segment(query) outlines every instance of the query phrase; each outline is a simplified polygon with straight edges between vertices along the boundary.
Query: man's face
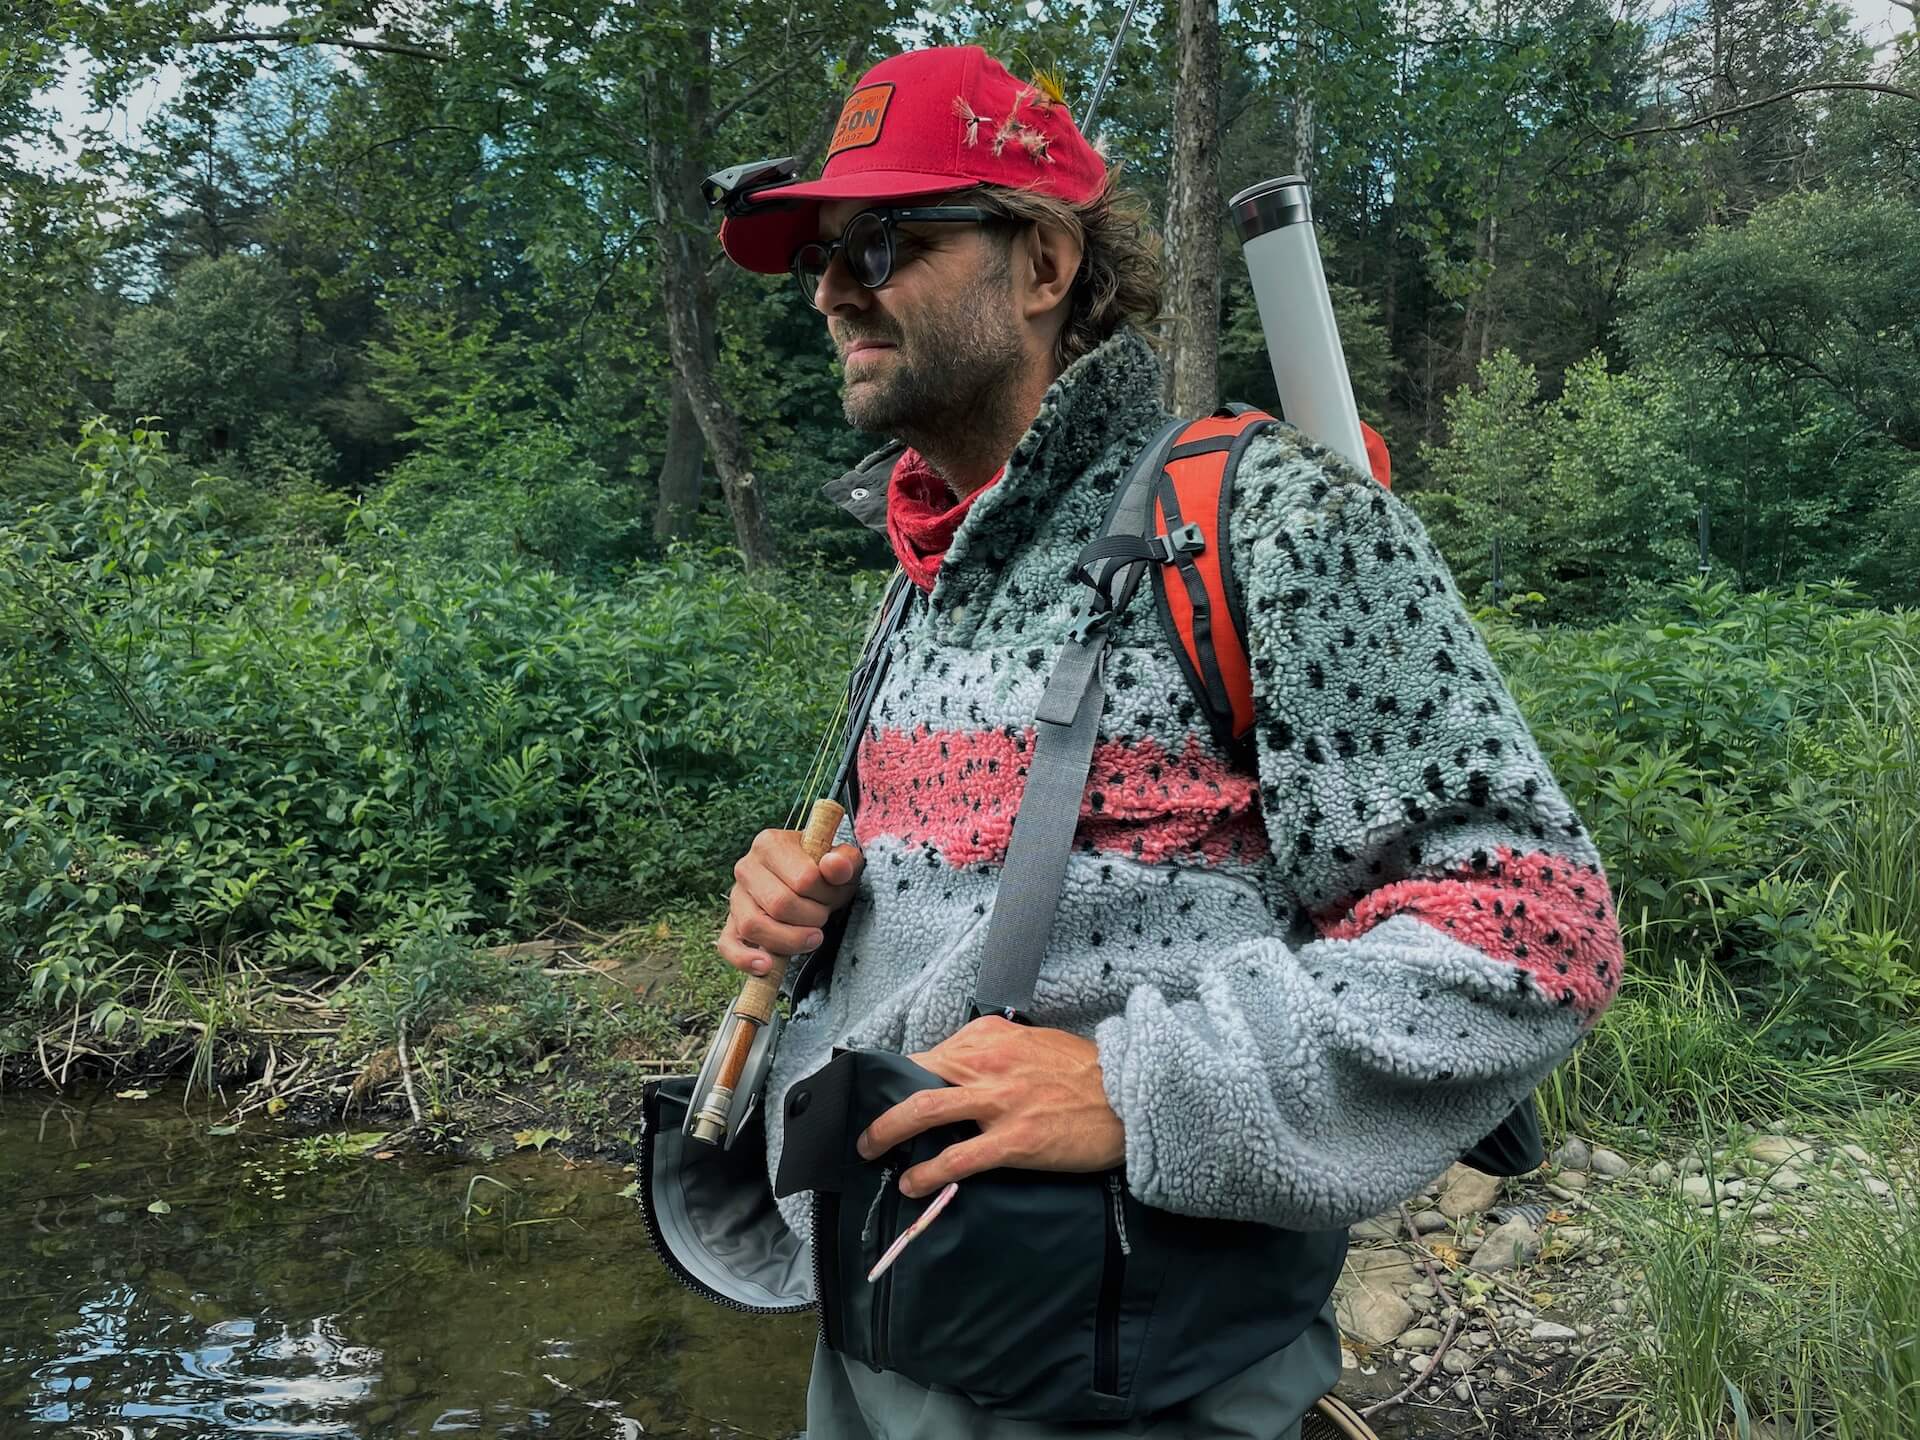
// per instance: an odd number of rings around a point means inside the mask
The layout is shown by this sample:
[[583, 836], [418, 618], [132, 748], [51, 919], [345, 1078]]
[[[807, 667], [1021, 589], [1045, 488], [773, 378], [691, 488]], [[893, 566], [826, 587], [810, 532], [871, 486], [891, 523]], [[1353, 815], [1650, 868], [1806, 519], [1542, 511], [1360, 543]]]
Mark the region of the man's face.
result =
[[[1022, 330], [1016, 313], [1006, 233], [970, 223], [902, 224], [895, 232], [895, 260], [889, 280], [877, 290], [868, 290], [851, 277], [843, 256], [836, 256], [820, 283], [815, 297], [844, 366], [844, 410], [849, 423], [860, 430], [906, 438], [916, 445], [965, 431], [998, 412], [1026, 365]], [[821, 209], [820, 239], [837, 241], [850, 218], [866, 209], [885, 208], [887, 201], [842, 201]], [[942, 203], [930, 198], [905, 202], [916, 206]]]

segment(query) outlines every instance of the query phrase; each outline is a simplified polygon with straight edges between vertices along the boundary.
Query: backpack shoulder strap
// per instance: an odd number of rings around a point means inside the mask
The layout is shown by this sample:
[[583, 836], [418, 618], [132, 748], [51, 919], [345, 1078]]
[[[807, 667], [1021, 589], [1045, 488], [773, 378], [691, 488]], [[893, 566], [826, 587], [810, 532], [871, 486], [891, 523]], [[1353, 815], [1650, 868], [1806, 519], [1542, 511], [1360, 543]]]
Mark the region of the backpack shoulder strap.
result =
[[1250, 408], [1219, 414], [1189, 424], [1169, 449], [1154, 482], [1150, 517], [1153, 530], [1182, 540], [1152, 572], [1156, 611], [1197, 705], [1219, 743], [1236, 749], [1251, 731], [1253, 716], [1251, 673], [1245, 640], [1246, 620], [1227, 542], [1233, 483], [1239, 460], [1254, 437], [1275, 423], [1273, 416]]
[[[1082, 550], [1074, 574], [1112, 604], [1111, 584], [1121, 574], [1138, 574], [1134, 562], [1148, 560], [1160, 622], [1198, 708], [1219, 744], [1245, 759], [1253, 720], [1252, 686], [1243, 603], [1228, 544], [1234, 478], [1241, 457], [1254, 436], [1277, 423], [1272, 415], [1244, 405], [1231, 405], [1188, 425], [1176, 422], [1157, 435], [1110, 506], [1102, 535]], [[1389, 484], [1389, 460], [1384, 442], [1372, 428], [1362, 425], [1372, 475], [1383, 487]]]

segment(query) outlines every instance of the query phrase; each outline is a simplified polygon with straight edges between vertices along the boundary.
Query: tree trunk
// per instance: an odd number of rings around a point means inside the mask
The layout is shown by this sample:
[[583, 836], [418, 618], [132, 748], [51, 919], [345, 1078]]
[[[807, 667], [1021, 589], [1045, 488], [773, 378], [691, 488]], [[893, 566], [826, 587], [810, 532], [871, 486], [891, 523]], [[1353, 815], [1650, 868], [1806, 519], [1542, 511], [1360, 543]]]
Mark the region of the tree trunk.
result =
[[1167, 400], [1174, 413], [1193, 418], [1210, 413], [1218, 403], [1217, 363], [1222, 205], [1217, 176], [1220, 68], [1217, 0], [1180, 0], [1173, 170], [1164, 235], [1168, 260], [1168, 300], [1172, 339]]
[[654, 540], [664, 545], [673, 540], [691, 538], [700, 498], [700, 482], [706, 451], [705, 440], [683, 384], [673, 384], [673, 403], [667, 433], [665, 454], [657, 476], [657, 496], [653, 527]]
[[663, 71], [649, 110], [649, 184], [658, 234], [661, 288], [667, 323], [670, 355], [685, 397], [713, 460], [733, 522], [736, 543], [749, 570], [776, 565], [777, 551], [738, 414], [718, 385], [710, 343], [713, 299], [702, 257], [708, 247], [711, 224], [695, 206], [701, 176], [697, 152], [710, 112], [711, 31], [695, 30], [687, 35], [690, 58], [682, 106], [676, 113], [667, 76]]
[[1294, 172], [1312, 185], [1315, 146], [1315, 106], [1308, 78], [1314, 65], [1316, 46], [1311, 22], [1302, 18], [1296, 44], [1294, 112]]

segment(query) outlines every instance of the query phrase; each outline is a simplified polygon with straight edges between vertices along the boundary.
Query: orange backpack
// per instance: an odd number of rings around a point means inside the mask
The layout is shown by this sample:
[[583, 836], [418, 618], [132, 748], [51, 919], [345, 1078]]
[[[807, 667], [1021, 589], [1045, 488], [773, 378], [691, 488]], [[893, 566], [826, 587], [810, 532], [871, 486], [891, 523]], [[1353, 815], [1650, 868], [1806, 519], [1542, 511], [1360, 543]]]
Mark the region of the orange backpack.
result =
[[[1246, 622], [1239, 589], [1231, 573], [1227, 544], [1233, 480], [1241, 456], [1255, 435], [1277, 423], [1274, 416], [1242, 405], [1230, 405], [1201, 420], [1168, 426], [1146, 450], [1109, 510], [1105, 532], [1081, 552], [1074, 574], [1099, 592], [1110, 608], [1117, 600], [1108, 588], [1129, 561], [1147, 558], [1159, 562], [1151, 568], [1157, 613], [1190, 687], [1220, 744], [1240, 748], [1253, 725], [1252, 681], [1245, 640]], [[1379, 433], [1361, 425], [1372, 475], [1383, 488], [1390, 488], [1390, 457]], [[1134, 533], [1142, 485], [1150, 487], [1144, 533]]]

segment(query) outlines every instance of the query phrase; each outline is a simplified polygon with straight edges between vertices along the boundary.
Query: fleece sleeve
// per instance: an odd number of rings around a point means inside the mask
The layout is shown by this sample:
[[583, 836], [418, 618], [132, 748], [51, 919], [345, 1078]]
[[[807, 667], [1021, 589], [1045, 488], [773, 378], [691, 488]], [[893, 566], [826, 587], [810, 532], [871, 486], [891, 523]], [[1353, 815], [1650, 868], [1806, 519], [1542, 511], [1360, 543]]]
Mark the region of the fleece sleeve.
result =
[[1495, 1125], [1566, 1056], [1611, 1000], [1619, 981], [1623, 945], [1597, 851], [1551, 775], [1419, 519], [1367, 477], [1285, 428], [1252, 443], [1236, 475], [1229, 552], [1243, 599], [1254, 675], [1255, 739], [1262, 814], [1300, 944], [1278, 936], [1239, 943], [1207, 962], [1189, 999], [1144, 985], [1096, 1032], [1108, 1098], [1125, 1125], [1129, 1184], [1143, 1202], [1178, 1212], [1308, 1228], [1340, 1226], [1383, 1211], [1422, 1187]]

